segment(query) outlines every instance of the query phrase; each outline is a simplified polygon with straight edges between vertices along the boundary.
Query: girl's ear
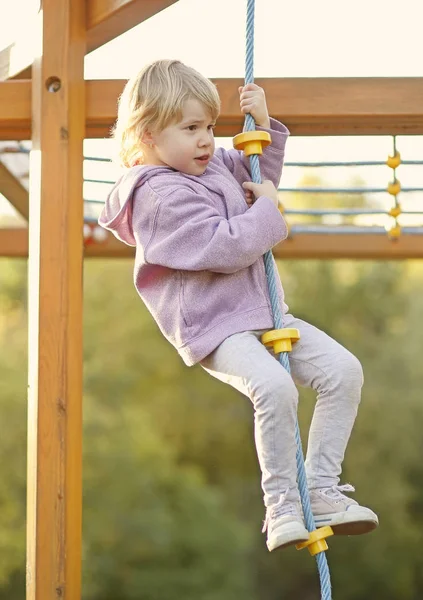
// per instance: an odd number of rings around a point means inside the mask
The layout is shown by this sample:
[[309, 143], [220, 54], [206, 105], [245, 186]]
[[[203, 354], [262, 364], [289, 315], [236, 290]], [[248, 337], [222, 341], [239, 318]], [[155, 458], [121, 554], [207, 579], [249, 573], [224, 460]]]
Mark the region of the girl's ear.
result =
[[143, 133], [141, 141], [142, 141], [142, 143], [150, 147], [153, 145], [153, 136], [151, 132], [147, 130]]

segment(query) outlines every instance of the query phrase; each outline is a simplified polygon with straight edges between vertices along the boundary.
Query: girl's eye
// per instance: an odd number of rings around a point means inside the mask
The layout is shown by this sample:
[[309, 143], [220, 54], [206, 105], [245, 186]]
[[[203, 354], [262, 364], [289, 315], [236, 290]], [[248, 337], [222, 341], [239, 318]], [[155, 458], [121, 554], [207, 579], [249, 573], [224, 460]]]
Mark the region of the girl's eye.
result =
[[209, 125], [208, 128], [209, 130], [213, 130], [215, 127], [214, 123], [213, 125]]
[[192, 126], [188, 126], [188, 129], [191, 131], [195, 131], [197, 128], [197, 126], [195, 125], [190, 125]]

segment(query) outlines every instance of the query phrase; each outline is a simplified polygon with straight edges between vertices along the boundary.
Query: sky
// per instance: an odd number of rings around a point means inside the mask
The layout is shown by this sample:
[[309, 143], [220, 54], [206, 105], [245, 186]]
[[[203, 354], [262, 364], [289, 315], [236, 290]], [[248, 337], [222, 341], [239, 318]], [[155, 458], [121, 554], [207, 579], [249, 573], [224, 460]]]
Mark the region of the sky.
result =
[[[349, 3], [336, 0], [298, 0], [294, 2], [285, 0], [256, 0], [255, 53], [255, 73], [256, 77], [389, 76], [422, 76], [422, 32], [423, 4], [420, 0], [355, 0]], [[176, 57], [190, 64], [208, 76], [234, 77], [244, 75], [244, 36], [246, 0], [181, 0], [119, 38], [88, 56], [86, 62], [86, 78], [122, 78], [130, 76], [141, 64], [160, 57]], [[38, 6], [40, 0], [0, 0], [0, 48], [12, 42], [18, 31], [29, 27], [32, 15]]]
[[[298, 0], [294, 2], [279, 0], [257, 0], [255, 26], [255, 77], [388, 76], [420, 76], [422, 72], [422, 26], [423, 8], [421, 0], [404, 0], [398, 3], [391, 0], [357, 0], [348, 3], [337, 0]], [[88, 56], [86, 63], [87, 76], [91, 78], [128, 76], [143, 62], [162, 57], [177, 57], [193, 66], [209, 77], [235, 77], [244, 75], [244, 48], [246, 0], [179, 0], [179, 2], [134, 29], [119, 39]], [[112, 47], [118, 59], [106, 60]]]
[[[313, 77], [392, 76], [407, 77], [422, 76], [423, 52], [422, 34], [423, 0], [357, 0], [348, 3], [337, 0], [298, 0], [294, 2], [279, 0], [256, 0], [255, 49], [255, 77]], [[88, 55], [85, 62], [85, 78], [90, 79], [128, 78], [144, 64], [158, 58], [177, 58], [191, 65], [208, 77], [244, 77], [246, 0], [178, 0], [180, 1], [120, 37]], [[292, 136], [288, 143], [287, 160], [384, 160], [392, 150], [391, 137], [300, 138]], [[19, 30], [30, 36], [31, 14], [38, 8], [39, 0], [0, 0], [0, 48], [12, 42]], [[353, 178], [360, 177], [370, 186], [387, 185], [391, 171], [386, 167], [375, 169], [335, 169], [319, 171], [328, 184], [345, 185]], [[423, 136], [406, 137], [400, 136], [397, 141], [404, 158], [423, 158]], [[405, 180], [403, 185], [423, 187], [423, 168], [401, 167]], [[101, 140], [85, 142], [86, 153], [108, 155], [110, 145]], [[284, 186], [295, 186], [305, 174], [298, 169], [285, 170]], [[101, 195], [105, 188], [86, 185], [84, 196]], [[413, 194], [413, 201], [420, 203], [423, 198]], [[218, 140], [222, 145], [229, 146], [231, 140]]]

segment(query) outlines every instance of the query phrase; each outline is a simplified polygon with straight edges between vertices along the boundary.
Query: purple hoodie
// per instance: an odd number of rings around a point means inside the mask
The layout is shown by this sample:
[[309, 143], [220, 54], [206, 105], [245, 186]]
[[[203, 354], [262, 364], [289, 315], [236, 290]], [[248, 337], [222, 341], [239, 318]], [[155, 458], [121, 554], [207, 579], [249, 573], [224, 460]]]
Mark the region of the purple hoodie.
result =
[[[218, 148], [203, 175], [191, 176], [163, 166], [137, 166], [130, 169], [118, 180], [109, 195], [99, 220], [100, 225], [113, 232], [118, 239], [136, 248], [134, 279], [136, 289], [164, 335], [175, 347], [186, 364], [190, 366], [202, 360], [230, 335], [243, 331], [274, 328], [262, 255], [288, 236], [286, 222], [270, 198], [262, 196], [248, 209], [242, 183], [250, 180], [249, 161], [239, 151]], [[280, 180], [288, 131], [281, 123], [271, 119], [272, 144], [265, 149], [260, 161], [262, 179], [271, 179], [277, 188]], [[283, 307], [283, 291], [277, 276], [279, 297]]]

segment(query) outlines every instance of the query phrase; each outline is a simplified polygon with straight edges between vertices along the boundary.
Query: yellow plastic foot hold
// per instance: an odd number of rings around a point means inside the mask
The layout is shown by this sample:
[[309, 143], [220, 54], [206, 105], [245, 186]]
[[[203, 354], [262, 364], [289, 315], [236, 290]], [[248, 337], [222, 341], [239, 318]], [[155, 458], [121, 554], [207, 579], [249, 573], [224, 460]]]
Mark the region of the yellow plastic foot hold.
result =
[[309, 536], [309, 540], [296, 545], [297, 550], [308, 548], [310, 555], [314, 556], [319, 553], [326, 551], [329, 548], [326, 542], [326, 538], [333, 535], [333, 531], [331, 527], [326, 526], [310, 532]]
[[233, 146], [238, 150], [244, 151], [245, 156], [249, 156], [254, 154], [259, 155], [263, 153], [263, 148], [271, 144], [271, 137], [268, 132], [255, 130], [241, 133], [237, 135], [233, 138]]
[[272, 347], [275, 354], [283, 352], [290, 352], [292, 349], [292, 344], [296, 342], [300, 339], [300, 333], [298, 329], [290, 328], [285, 329], [280, 329], [269, 331], [262, 335], [261, 340], [264, 345]]
[[388, 156], [386, 163], [390, 168], [394, 169], [398, 167], [401, 163], [401, 157], [399, 152], [396, 152], [394, 156]]

